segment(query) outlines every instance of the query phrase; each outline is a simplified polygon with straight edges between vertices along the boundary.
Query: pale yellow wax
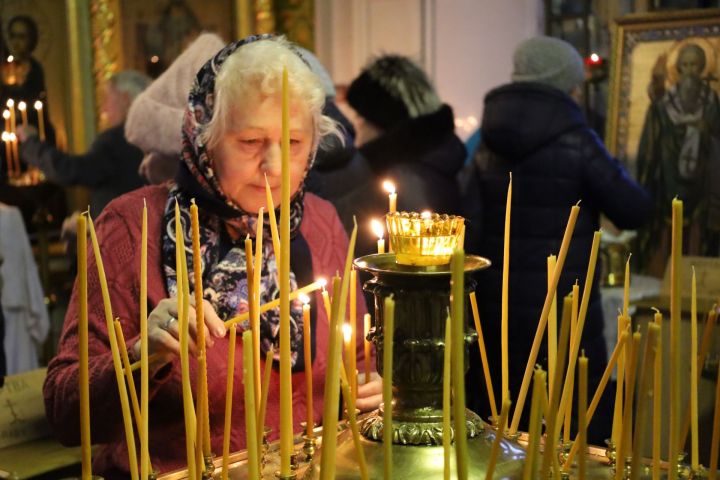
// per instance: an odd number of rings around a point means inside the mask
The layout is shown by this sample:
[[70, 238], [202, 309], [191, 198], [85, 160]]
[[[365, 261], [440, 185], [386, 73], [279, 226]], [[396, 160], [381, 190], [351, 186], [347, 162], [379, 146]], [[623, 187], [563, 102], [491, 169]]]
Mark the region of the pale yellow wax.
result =
[[147, 238], [148, 222], [146, 201], [144, 199], [143, 203], [141, 247], [140, 280], [141, 280], [139, 305], [140, 307], [140, 319], [141, 391], [141, 412], [142, 426], [140, 432], [141, 466], [141, 479], [147, 479], [150, 471], [149, 446], [149, 381], [148, 344], [148, 326], [147, 322], [148, 318], [147, 305]]
[[237, 333], [236, 329], [233, 325], [230, 329], [228, 349], [228, 354], [226, 388], [226, 393], [224, 427], [222, 464], [222, 480], [228, 480], [230, 438], [232, 418], [232, 414], [234, 373], [235, 358], [236, 340]]
[[246, 445], [248, 464], [248, 478], [253, 479], [259, 478], [260, 466], [260, 459], [256, 419], [255, 392], [254, 368], [253, 364], [252, 331], [246, 330], [242, 334], [243, 348], [243, 374], [245, 410]]
[[[569, 393], [569, 398], [567, 401], [567, 406], [564, 411], [564, 431], [563, 442], [566, 444], [570, 442], [570, 432], [572, 416], [574, 387], [575, 378], [574, 371], [571, 375], [568, 370], [565, 379]], [[572, 353], [572, 346], [577, 333], [579, 309], [579, 286], [576, 281], [572, 288], [572, 296], [570, 330], [570, 338], [569, 349], [571, 355]], [[568, 360], [568, 365], [571, 363]]]
[[468, 452], [465, 413], [465, 389], [464, 380], [465, 376], [464, 351], [465, 323], [464, 309], [465, 299], [464, 282], [465, 252], [461, 249], [455, 249], [451, 259], [451, 298], [452, 338], [451, 345], [456, 347], [452, 349], [452, 374], [454, 395], [453, 400], [454, 425], [455, 433], [455, 447], [457, 476], [458, 480], [466, 480], [468, 476]]
[[380, 254], [384, 254], [385, 252], [385, 241], [383, 238], [379, 238], [377, 242], [377, 253]]
[[351, 335], [350, 342], [351, 348], [349, 351], [349, 371], [351, 391], [353, 395], [353, 400], [356, 401], [357, 397], [357, 388], [358, 390], [357, 379], [358, 375], [357, 370], [357, 271], [353, 268], [350, 272], [350, 281], [349, 294], [350, 304], [349, 323], [351, 327]]
[[382, 332], [383, 336], [383, 388], [382, 392], [383, 404], [383, 452], [384, 478], [391, 479], [393, 468], [392, 445], [393, 441], [392, 400], [393, 364], [394, 336], [394, 319], [395, 301], [390, 297], [385, 297]]
[[681, 318], [681, 288], [682, 270], [681, 263], [682, 259], [683, 225], [683, 202], [676, 198], [672, 201], [671, 260], [670, 304], [669, 380], [670, 384], [669, 406], [670, 416], [669, 420], [668, 480], [677, 480], [677, 468], [678, 456], [680, 448], [679, 441], [681, 397], [680, 390], [681, 376], [681, 368], [686, 368], [681, 364], [680, 349], [681, 332], [680, 328]]
[[[623, 393], [625, 369], [626, 353], [628, 350], [627, 342], [625, 348], [619, 353], [618, 362], [618, 369], [616, 377], [616, 389], [614, 405], [614, 411], [613, 415], [611, 439], [614, 443], [616, 447], [619, 441], [620, 429], [620, 425], [622, 421], [623, 403]], [[622, 332], [626, 330], [626, 318], [622, 315], [618, 315], [617, 319], [618, 327], [618, 336]]]
[[21, 114], [22, 124], [23, 127], [27, 127], [28, 122], [27, 117], [27, 105], [24, 101], [20, 101], [18, 104], [18, 110], [19, 110]]
[[578, 429], [580, 455], [578, 459], [578, 476], [579, 480], [585, 480], [586, 474], [586, 457], [585, 453], [587, 448], [587, 398], [588, 376], [588, 361], [583, 352], [582, 356], [578, 360]]
[[645, 441], [647, 426], [648, 405], [651, 401], [653, 385], [653, 369], [657, 352], [657, 339], [660, 332], [660, 328], [657, 324], [650, 322], [647, 328], [647, 336], [645, 349], [642, 364], [638, 369], [639, 377], [638, 397], [636, 403], [635, 428], [633, 441], [632, 458], [631, 464], [632, 468], [631, 480], [638, 480], [641, 476], [641, 472], [643, 469], [643, 453], [645, 446]]
[[304, 350], [306, 389], [306, 436], [313, 438], [314, 421], [313, 398], [312, 358], [311, 345], [310, 305], [306, 302], [303, 306], [303, 330]]
[[[557, 360], [557, 301], [557, 294], [555, 294], [552, 299], [549, 316], [548, 323], [548, 387], [550, 392], [553, 387], [553, 382], [555, 378], [555, 371]], [[556, 262], [556, 255], [549, 255], [547, 258], [547, 279], [548, 289], [550, 287]]]
[[493, 417], [493, 423], [497, 422], [498, 416], [493, 386], [489, 366], [484, 339], [475, 292], [473, 290], [470, 295], [471, 306], [475, 328], [478, 334], [478, 343], [485, 382], [492, 415]]
[[507, 192], [505, 218], [503, 252], [502, 282], [501, 301], [501, 376], [502, 384], [501, 384], [503, 400], [505, 395], [509, 393], [509, 349], [508, 329], [509, 307], [509, 279], [510, 257], [510, 240], [511, 218], [512, 186], [512, 175], [510, 172], [510, 179], [508, 185]]
[[531, 349], [519, 393], [510, 428], [510, 433], [513, 434], [517, 433], [519, 424], [530, 383], [531, 376], [535, 365], [541, 344], [546, 328], [552, 299], [555, 295], [569, 247], [570, 242], [575, 226], [580, 207], [576, 205], [571, 208], [571, 212], [568, 221], [561, 245], [551, 285], [547, 292], [540, 318]]
[[114, 319], [109, 294], [109, 292], [99, 245], [92, 218], [88, 216], [88, 223], [94, 255], [97, 267], [103, 301], [107, 332], [110, 344], [114, 370], [116, 375], [116, 382], [118, 386], [122, 414], [128, 451], [128, 458], [130, 471], [132, 480], [137, 480], [138, 476], [138, 467], [136, 450], [128, 395], [123, 372], [121, 360], [113, 323]]
[[253, 360], [256, 398], [256, 407], [260, 408], [261, 383], [260, 362], [261, 358], [260, 345], [260, 303], [261, 287], [263, 244], [264, 210], [261, 206], [258, 213], [258, 219], [256, 228], [255, 261], [253, 269], [253, 288], [252, 288], [254, 303], [253, 301], [252, 335]]
[[691, 294], [691, 353], [690, 357], [691, 375], [690, 403], [691, 417], [691, 465], [694, 471], [698, 471], [699, 465], [699, 447], [698, 424], [698, 340], [697, 317], [697, 296], [696, 275], [694, 265], [692, 271]]
[[449, 315], [446, 320], [445, 333], [445, 339], [443, 360], [443, 401], [442, 405], [443, 419], [442, 439], [444, 464], [444, 480], [450, 480], [451, 476], [451, 448], [452, 438], [451, 415], [451, 363], [452, 327], [451, 318]]
[[34, 108], [36, 109], [38, 118], [38, 123], [39, 139], [44, 142], [46, 137], [45, 133], [44, 120], [43, 109], [43, 105], [41, 101], [37, 100], [34, 104]]
[[493, 480], [493, 476], [495, 467], [499, 453], [501, 441], [504, 437], [505, 428], [507, 424], [508, 416], [511, 405], [511, 399], [506, 397], [503, 403], [499, 420], [497, 423], [496, 433], [492, 445], [485, 478], [487, 480]]
[[115, 319], [114, 325], [119, 349], [124, 369], [124, 371], [131, 402], [132, 410], [134, 414], [136, 428], [140, 431], [142, 430], [142, 423], [139, 400], [137, 394], [136, 388], [132, 371], [130, 368], [130, 363], [124, 336], [121, 325], [118, 319]]
[[641, 337], [640, 332], [635, 332], [633, 335], [628, 363], [629, 368], [627, 376], [627, 386], [625, 394], [622, 428], [616, 451], [616, 480], [623, 480], [625, 461], [627, 454], [632, 453], [631, 434], [633, 425], [630, 420], [634, 403], [635, 382], [637, 373], [637, 367]]
[[370, 382], [370, 377], [371, 365], [370, 367], [371, 345], [368, 336], [371, 324], [371, 316], [368, 312], [364, 316], [364, 368], [365, 374], [364, 383], [366, 384]]
[[654, 316], [654, 322], [659, 328], [657, 336], [657, 350], [655, 358], [654, 367], [653, 398], [653, 430], [652, 453], [652, 470], [653, 480], [659, 480], [661, 471], [661, 451], [662, 429], [661, 423], [662, 417], [662, 386], [663, 364], [663, 349], [662, 330], [663, 316], [657, 309]]
[[348, 419], [353, 439], [361, 480], [368, 480], [369, 477], [366, 460], [356, 416], [356, 404], [353, 395], [351, 394], [349, 382], [344, 367], [340, 363], [341, 382], [341, 386], [346, 405], [346, 409], [348, 413]]
[[265, 176], [266, 196], [266, 201], [268, 212], [268, 222], [270, 226], [273, 248], [276, 264], [279, 265], [281, 252], [280, 239], [272, 194], [267, 178]]
[[[340, 386], [338, 382], [341, 358], [340, 331], [339, 311], [340, 295], [335, 294], [333, 299], [329, 321], [328, 355], [326, 371], [326, 379], [324, 390], [323, 419], [323, 433], [322, 437], [323, 453], [321, 460], [320, 476], [322, 480], [335, 480], [335, 453], [337, 442], [337, 430]], [[340, 277], [334, 277], [332, 285], [334, 293], [340, 288], [341, 282]]]
[[533, 392], [531, 402], [530, 419], [527, 448], [523, 473], [523, 480], [534, 480], [537, 476], [537, 467], [541, 434], [542, 406], [542, 398], [544, 394], [545, 386], [543, 380], [543, 372], [540, 368], [534, 369], [533, 388]]
[[88, 315], [87, 292], [87, 223], [85, 215], [81, 213], [77, 220], [77, 260], [78, 282], [78, 310], [79, 314], [78, 325], [79, 353], [79, 382], [81, 427], [80, 431], [81, 443], [82, 479], [89, 480], [92, 476], [91, 453], [90, 412], [89, 391], [88, 341]]
[[[271, 347], [266, 353], [263, 375], [262, 387], [261, 404], [259, 410], [258, 423], [258, 435], [261, 441], [265, 426], [265, 421], [269, 388], [271, 378], [274, 352]], [[258, 444], [262, 444], [260, 440]]]
[[631, 255], [629, 255], [625, 267], [624, 290], [623, 299], [623, 307], [622, 312], [624, 316], [629, 317], [629, 309], [630, 287], [630, 263]]

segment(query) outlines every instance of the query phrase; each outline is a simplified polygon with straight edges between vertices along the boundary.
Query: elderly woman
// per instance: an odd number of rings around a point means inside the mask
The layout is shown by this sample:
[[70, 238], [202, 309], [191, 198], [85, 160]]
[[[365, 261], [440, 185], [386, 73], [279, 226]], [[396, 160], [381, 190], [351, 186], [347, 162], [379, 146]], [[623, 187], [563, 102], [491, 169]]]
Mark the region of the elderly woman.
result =
[[[204, 306], [206, 325], [210, 428], [213, 453], [221, 452], [224, 411], [228, 342], [223, 321], [247, 310], [247, 278], [243, 245], [246, 235], [255, 236], [256, 212], [265, 205], [265, 175], [271, 187], [275, 204], [280, 201], [281, 75], [284, 66], [288, 70], [290, 94], [291, 257], [291, 283], [293, 289], [342, 269], [348, 241], [333, 206], [313, 195], [303, 195], [303, 181], [323, 135], [334, 132], [334, 123], [321, 114], [324, 96], [319, 80], [285, 40], [269, 36], [249, 37], [226, 46], [201, 68], [191, 91], [184, 123], [181, 167], [175, 185], [145, 187], [111, 202], [96, 223], [115, 315], [120, 319], [131, 356], [138, 357], [141, 211], [144, 200], [148, 207], [148, 253], [149, 351], [162, 359], [151, 365], [150, 400], [150, 451], [152, 466], [164, 472], [185, 466], [185, 451], [177, 318], [174, 219], [175, 201], [179, 204], [184, 221], [186, 248], [190, 249], [189, 208], [193, 198], [199, 206]], [[128, 458], [94, 257], [89, 256], [90, 390], [92, 441], [105, 444], [95, 457], [95, 469], [106, 478], [128, 477]], [[58, 355], [50, 363], [44, 389], [47, 415], [59, 439], [66, 444], [79, 443], [79, 415], [76, 301], [74, 297], [66, 318]], [[327, 357], [328, 319], [324, 308], [312, 308], [312, 359], [303, 358], [303, 337], [301, 304], [292, 303], [291, 340], [296, 432], [305, 414], [304, 369], [309, 361], [313, 364], [315, 422], [320, 423]], [[241, 357], [236, 354], [234, 404], [231, 449], [245, 448], [244, 412]], [[278, 296], [276, 257], [266, 228], [263, 243], [261, 304]], [[276, 437], [279, 427], [279, 373], [274, 365], [267, 410], [267, 423]], [[261, 319], [261, 347], [264, 352], [278, 344], [278, 310], [265, 313]], [[374, 408], [379, 402], [377, 381], [359, 391], [359, 409]], [[197, 364], [191, 361], [191, 377], [195, 378]], [[359, 319], [365, 311], [364, 305], [359, 305]], [[194, 337], [194, 314], [190, 331]]]

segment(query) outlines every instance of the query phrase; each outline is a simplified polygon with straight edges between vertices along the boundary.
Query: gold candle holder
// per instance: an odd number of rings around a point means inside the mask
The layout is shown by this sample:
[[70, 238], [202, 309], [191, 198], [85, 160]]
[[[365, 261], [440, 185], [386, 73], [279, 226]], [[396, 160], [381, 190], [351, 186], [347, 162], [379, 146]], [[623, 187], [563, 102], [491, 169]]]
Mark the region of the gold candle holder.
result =
[[443, 215], [427, 212], [420, 213], [414, 212], [395, 212], [386, 215], [386, 222], [389, 236], [393, 249], [396, 254], [396, 263], [403, 265], [418, 266], [432, 266], [448, 264], [455, 248], [462, 246], [460, 240], [464, 235], [464, 218], [459, 216]]

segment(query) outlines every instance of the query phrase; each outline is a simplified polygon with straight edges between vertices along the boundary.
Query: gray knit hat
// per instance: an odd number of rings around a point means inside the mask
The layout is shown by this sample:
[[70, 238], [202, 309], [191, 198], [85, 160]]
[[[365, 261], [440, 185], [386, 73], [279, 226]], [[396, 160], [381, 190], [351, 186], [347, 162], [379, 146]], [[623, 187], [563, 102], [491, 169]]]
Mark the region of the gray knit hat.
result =
[[539, 36], [523, 41], [516, 49], [513, 56], [513, 69], [512, 78], [513, 82], [529, 82], [542, 84], [556, 88], [566, 93], [570, 93], [573, 89], [584, 81], [585, 73], [583, 59], [574, 47], [567, 42], [557, 38], [543, 36]]

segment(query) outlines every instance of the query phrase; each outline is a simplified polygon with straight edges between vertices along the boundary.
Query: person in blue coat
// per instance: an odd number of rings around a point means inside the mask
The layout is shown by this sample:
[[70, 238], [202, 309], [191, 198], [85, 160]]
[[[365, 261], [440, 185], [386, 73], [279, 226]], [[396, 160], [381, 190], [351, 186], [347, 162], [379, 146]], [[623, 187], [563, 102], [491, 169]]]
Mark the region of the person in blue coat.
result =
[[[496, 395], [501, 391], [500, 327], [504, 232], [507, 188], [511, 171], [513, 180], [509, 288], [509, 387], [512, 400], [517, 397], [547, 290], [547, 256], [558, 253], [571, 207], [582, 200], [580, 212], [557, 292], [559, 311], [564, 297], [578, 279], [583, 291], [594, 231], [599, 230], [601, 213], [620, 229], [635, 229], [648, 219], [652, 208], [650, 196], [633, 180], [620, 162], [609, 154], [598, 135], [589, 127], [578, 102], [584, 78], [584, 64], [578, 52], [567, 42], [552, 37], [536, 37], [522, 42], [514, 52], [512, 82], [492, 90], [486, 96], [481, 127], [482, 140], [466, 183], [464, 203], [477, 212], [469, 220], [469, 228], [479, 229], [479, 235], [468, 235], [478, 239], [466, 249], [492, 260], [492, 267], [478, 275], [477, 295]], [[590, 364], [589, 390], [593, 392], [607, 363], [607, 352], [603, 337], [603, 317], [600, 294], [600, 268], [596, 268], [581, 345]], [[477, 349], [473, 349], [468, 397], [470, 405], [487, 417], [489, 411]], [[610, 401], [600, 405], [591, 426], [590, 439], [598, 444], [608, 437], [611, 413]], [[547, 369], [546, 338], [537, 361]]]

